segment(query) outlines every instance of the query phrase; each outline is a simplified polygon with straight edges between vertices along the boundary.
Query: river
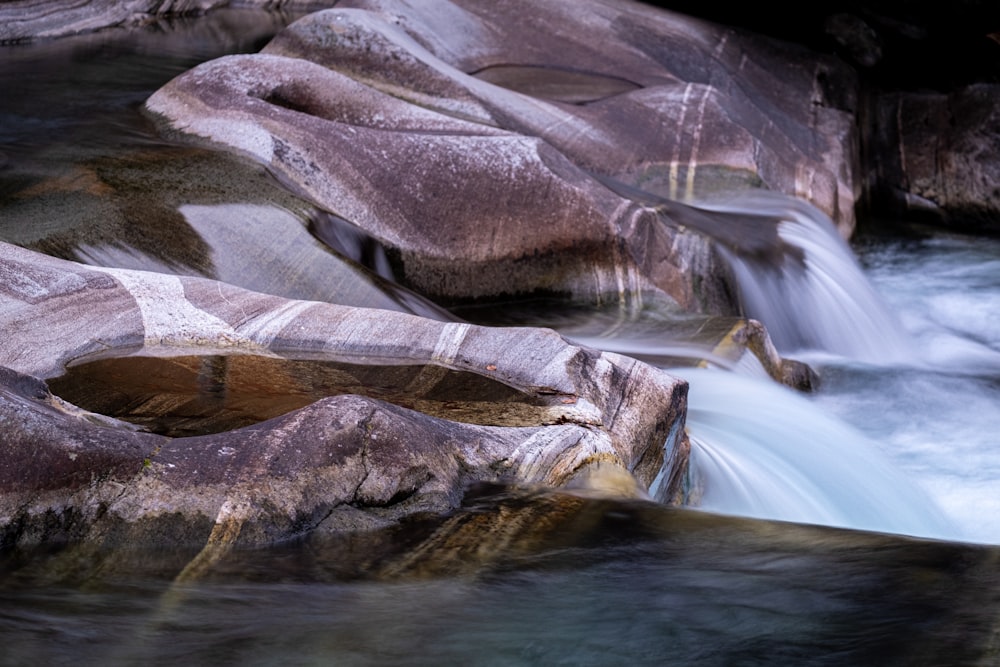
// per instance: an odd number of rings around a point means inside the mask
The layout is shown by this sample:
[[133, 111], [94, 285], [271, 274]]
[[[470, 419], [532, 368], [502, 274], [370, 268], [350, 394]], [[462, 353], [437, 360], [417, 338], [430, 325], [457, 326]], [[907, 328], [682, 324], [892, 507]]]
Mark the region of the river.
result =
[[[821, 380], [812, 395], [795, 394], [752, 372], [683, 367], [673, 371], [689, 379], [695, 466], [704, 488], [697, 510], [588, 500], [580, 511], [591, 519], [527, 553], [507, 553], [471, 572], [443, 564], [427, 573], [343, 575], [336, 563], [337, 548], [321, 539], [235, 554], [218, 573], [192, 584], [171, 578], [194, 555], [182, 549], [107, 554], [76, 550], [0, 555], [0, 664], [103, 664], [582, 665], [900, 665], [993, 664], [1000, 641], [1000, 558], [992, 545], [1000, 544], [1000, 274], [1000, 242], [905, 226], [896, 234], [863, 236], [834, 252], [835, 267], [819, 282], [851, 285], [850, 309], [790, 303], [796, 325], [766, 306], [800, 290], [761, 280], [760, 314], [784, 352], [811, 364]], [[199, 62], [229, 52], [253, 51], [294, 15], [224, 10], [207, 19], [174, 21], [134, 34], [111, 32], [31, 46], [0, 47], [0, 83], [8, 92], [0, 103], [0, 237], [27, 245], [60, 226], [77, 224], [41, 182], [81, 189], [80, 166], [122, 151], [169, 151], [137, 111], [143, 100], [166, 80]], [[649, 343], [647, 322], [616, 326], [613, 336], [576, 336], [589, 344], [656, 359], [658, 344]], [[19, 223], [27, 191], [54, 206], [49, 229], [26, 228]], [[591, 316], [561, 313], [547, 323], [536, 311], [518, 321], [553, 325], [573, 338]], [[90, 260], [149, 261], [119, 247], [114, 254], [89, 254]], [[488, 507], [506, 502], [502, 495], [481, 501]], [[797, 325], [819, 320], [813, 335]]]

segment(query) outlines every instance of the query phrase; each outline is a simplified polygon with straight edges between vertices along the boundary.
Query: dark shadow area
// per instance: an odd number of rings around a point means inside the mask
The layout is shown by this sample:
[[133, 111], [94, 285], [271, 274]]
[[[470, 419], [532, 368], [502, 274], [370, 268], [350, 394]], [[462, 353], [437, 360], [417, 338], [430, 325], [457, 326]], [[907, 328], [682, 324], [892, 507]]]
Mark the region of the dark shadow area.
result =
[[462, 508], [450, 516], [417, 518], [391, 529], [338, 537], [320, 535], [272, 548], [231, 551], [195, 582], [169, 582], [192, 553], [177, 550], [107, 552], [83, 545], [44, 554], [6, 554], [0, 562], [0, 634], [8, 658], [164, 664], [192, 658], [225, 664], [284, 662], [432, 665], [448, 664], [757, 665], [793, 664], [802, 666], [985, 665], [995, 661], [1000, 599], [996, 549], [789, 524], [723, 517], [647, 503], [486, 486], [470, 489]]
[[517, 422], [531, 423], [546, 404], [491, 378], [431, 365], [380, 365], [236, 355], [232, 356], [128, 357], [100, 360], [71, 367], [66, 374], [48, 381], [52, 393], [89, 411], [121, 419], [163, 436], [183, 437], [223, 432], [268, 420], [303, 407], [329, 395], [358, 394], [454, 421], [490, 424]]

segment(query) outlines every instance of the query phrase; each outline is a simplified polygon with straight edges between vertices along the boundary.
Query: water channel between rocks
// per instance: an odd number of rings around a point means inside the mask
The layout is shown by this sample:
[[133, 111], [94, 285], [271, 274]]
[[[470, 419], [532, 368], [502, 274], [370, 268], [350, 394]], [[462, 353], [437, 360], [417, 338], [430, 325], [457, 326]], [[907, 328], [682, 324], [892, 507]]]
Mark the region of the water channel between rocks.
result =
[[[236, 553], [201, 583], [179, 584], [170, 579], [196, 555], [185, 549], [110, 554], [78, 550], [0, 555], [0, 664], [46, 663], [157, 664], [497, 664], [697, 664], [979, 664], [982, 646], [996, 648], [1000, 631], [999, 551], [965, 542], [1000, 545], [1000, 409], [1000, 242], [923, 233], [856, 242], [862, 268], [900, 326], [874, 319], [875, 337], [901, 336], [906, 353], [887, 355], [853, 344], [836, 355], [803, 348], [799, 331], [782, 340], [780, 322], [771, 325], [786, 349], [819, 371], [820, 388], [810, 396], [795, 395], [760, 377], [677, 367], [690, 382], [695, 466], [707, 477], [702, 512], [627, 502], [520, 496], [488, 488], [453, 517], [404, 527], [390, 539], [374, 536], [340, 544], [321, 538], [264, 550]], [[137, 108], [161, 83], [201, 61], [230, 52], [253, 51], [294, 15], [225, 11], [206, 19], [178, 21], [128, 35], [110, 32], [34, 46], [0, 47], [0, 87], [24, 91], [0, 103], [0, 238], [79, 261], [245, 281], [259, 280], [242, 267], [268, 249], [244, 247], [221, 223], [227, 206], [255, 206], [255, 224], [285, 224], [301, 266], [323, 267], [357, 302], [444, 319], [453, 316], [386, 280], [386, 269], [365, 239], [338, 236], [336, 223], [289, 197], [277, 203], [246, 199], [246, 191], [278, 192], [281, 188], [253, 169], [236, 197], [215, 192], [179, 193], [178, 210], [162, 215], [162, 238], [151, 243], [128, 231], [136, 184], [178, 166], [211, 170], [218, 157], [162, 143], [145, 123]], [[171, 436], [232, 429], [288, 412], [324, 396], [358, 391], [452, 419], [489, 423], [468, 399], [510, 406], [505, 419], [530, 423], [536, 410], [505, 385], [447, 372], [420, 405], [407, 405], [405, 387], [420, 381], [421, 367], [366, 368], [302, 360], [218, 356], [108, 360], [79, 366], [49, 384], [64, 399]], [[603, 313], [558, 312], [547, 306], [490, 314], [493, 322], [552, 326], [572, 339], [670, 367], [691, 352], [650, 334], [648, 321], [608, 321]], [[435, 561], [405, 550], [412, 543], [461, 544], [461, 535], [499, 509], [523, 519], [521, 541], [501, 541], [472, 567], [441, 548]], [[272, 262], [275, 278], [244, 286], [296, 298], [322, 299], [330, 284]], [[79, 230], [75, 210], [104, 211], [109, 183], [129, 196], [117, 200], [103, 230]], [[739, 457], [771, 440], [777, 461], [752, 473], [739, 468]], [[383, 561], [368, 571], [343, 570], [360, 552]], [[829, 518], [804, 506], [816, 495], [837, 506]], [[785, 464], [795, 467], [777, 483], [767, 473]], [[821, 523], [880, 531], [867, 533], [812, 526]], [[713, 445], [743, 439], [747, 442], [726, 452]], [[871, 513], [890, 517], [888, 523], [866, 523]], [[333, 254], [320, 246], [332, 240], [343, 245]], [[751, 520], [712, 512], [798, 522]], [[819, 492], [807, 490], [815, 479], [828, 486]], [[806, 496], [780, 495], [783, 484]], [[910, 540], [881, 532], [933, 538]]]

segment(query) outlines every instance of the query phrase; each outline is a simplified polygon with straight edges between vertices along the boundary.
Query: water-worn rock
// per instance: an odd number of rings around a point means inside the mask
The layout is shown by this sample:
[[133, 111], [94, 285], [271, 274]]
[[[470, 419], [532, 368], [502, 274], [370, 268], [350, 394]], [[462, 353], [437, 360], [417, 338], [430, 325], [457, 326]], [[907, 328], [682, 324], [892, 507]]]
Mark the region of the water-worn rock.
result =
[[115, 156], [90, 156], [82, 160], [69, 148], [22, 167], [0, 214], [0, 239], [53, 256], [98, 266], [207, 277], [252, 290], [291, 298], [411, 312], [436, 319], [453, 319], [434, 304], [376, 274], [387, 264], [376, 243], [349, 225], [289, 194], [257, 165], [211, 150], [158, 147]]
[[[345, 307], [258, 294], [211, 280], [127, 270], [85, 267], [5, 244], [0, 245], [0, 316], [6, 336], [0, 352], [4, 460], [0, 482], [0, 520], [5, 545], [65, 540], [208, 540], [213, 546], [274, 541], [312, 530], [355, 530], [383, 524], [416, 512], [454, 508], [469, 482], [506, 480], [522, 484], [565, 485], [599, 463], [628, 471], [642, 488], [667, 501], [680, 492], [688, 450], [683, 428], [686, 384], [636, 360], [572, 345], [550, 330], [489, 328], [433, 321], [401, 313]], [[179, 438], [141, 432], [114, 417], [135, 417], [127, 409], [110, 416], [95, 415], [52, 396], [40, 378], [58, 378], [69, 365], [132, 355], [179, 359], [203, 357], [215, 372], [200, 376], [202, 405], [222, 407], [227, 390], [238, 394], [253, 382], [279, 394], [305, 393], [305, 407], [236, 429]], [[183, 413], [149, 373], [153, 391], [137, 411], [147, 414]], [[294, 362], [312, 364], [313, 374], [283, 371]], [[219, 369], [211, 360], [229, 357], [233, 375]], [[386, 402], [410, 403], [428, 413]], [[462, 421], [443, 418], [451, 409]]]
[[[733, 312], [732, 289], [710, 243], [734, 244], [774, 234], [758, 218], [725, 219], [678, 205], [668, 197], [696, 196], [750, 181], [812, 198], [849, 229], [853, 223], [852, 128], [850, 113], [827, 104], [815, 78], [830, 75], [829, 64], [814, 62], [777, 77], [770, 73], [774, 48], [754, 47], [724, 31], [639, 6], [588, 7], [505, 3], [501, 12], [449, 3], [432, 12], [389, 4], [372, 11], [337, 9], [309, 15], [282, 33], [260, 55], [223, 58], [200, 66], [159, 90], [146, 104], [170, 133], [228, 148], [264, 163], [300, 194], [368, 231], [392, 251], [401, 280], [428, 296], [452, 301], [531, 293], [568, 294], [590, 302], [659, 298], [683, 310]], [[538, 34], [522, 35], [514, 18], [534, 14], [539, 25], [573, 25], [584, 37], [537, 40]], [[736, 67], [754, 85], [733, 83]]]
[[[854, 180], [853, 77], [839, 62], [681, 15], [633, 3], [527, 2], [516, 0], [488, 4], [453, 0], [430, 8], [389, 0], [351, 0], [337, 4], [339, 9], [307, 16], [275, 37], [263, 52], [308, 59], [414, 102], [448, 113], [457, 113], [525, 135], [541, 137], [583, 169], [607, 175], [673, 199], [700, 198], [741, 187], [762, 186], [812, 201], [849, 230], [853, 223]], [[347, 7], [366, 9], [371, 12], [351, 12]]]
[[621, 198], [596, 182], [541, 140], [421, 109], [308, 61], [267, 55], [226, 57], [198, 67], [152, 97], [147, 106], [183, 125], [185, 132], [206, 136], [263, 162], [316, 204], [358, 225], [387, 246], [401, 280], [429, 296], [451, 300], [535, 292], [568, 294], [590, 301], [626, 299], [653, 292], [682, 308], [702, 308], [726, 299], [716, 281], [705, 281], [700, 291], [693, 276], [713, 273], [711, 248], [703, 237], [670, 228], [655, 209]]
[[153, 20], [159, 16], [174, 14], [197, 13], [228, 4], [228, 0], [171, 0], [165, 3], [160, 0], [90, 0], [70, 3], [58, 0], [14, 0], [0, 3], [0, 42], [15, 42], [89, 32], [113, 26], [136, 26]]

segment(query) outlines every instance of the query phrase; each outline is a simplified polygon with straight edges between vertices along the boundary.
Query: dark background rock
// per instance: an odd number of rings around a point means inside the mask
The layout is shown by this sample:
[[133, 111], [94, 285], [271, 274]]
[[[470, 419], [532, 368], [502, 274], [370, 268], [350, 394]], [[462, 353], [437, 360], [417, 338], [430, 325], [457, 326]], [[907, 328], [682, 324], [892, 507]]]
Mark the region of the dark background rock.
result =
[[907, 218], [977, 233], [1000, 234], [1000, 85], [974, 84], [947, 93], [899, 91], [881, 94], [873, 100], [868, 124], [871, 209], [885, 216]]
[[916, 220], [977, 233], [1000, 234], [1000, 195], [996, 188], [1000, 149], [1000, 125], [996, 121], [1000, 104], [1000, 5], [990, 0], [958, 0], [949, 4], [902, 0], [881, 0], [874, 2], [826, 0], [795, 6], [792, 16], [779, 18], [757, 5], [666, 0], [648, 3], [797, 43], [821, 53], [836, 54], [855, 67], [860, 78], [863, 101], [859, 116], [864, 194], [859, 204], [859, 218], [875, 228], [878, 220]]
[[[946, 4], [908, 0], [888, 0], [864, 1], [824, 0], [796, 5], [783, 17], [754, 3], [696, 2], [689, 0], [645, 0], [650, 4], [805, 45], [820, 52], [836, 53], [855, 66], [866, 80], [885, 89], [910, 90], [929, 89], [944, 91], [977, 82], [1000, 82], [1000, 46], [995, 39], [1000, 26], [1000, 7], [992, 0], [958, 0]], [[859, 41], [870, 45], [859, 49]]]

